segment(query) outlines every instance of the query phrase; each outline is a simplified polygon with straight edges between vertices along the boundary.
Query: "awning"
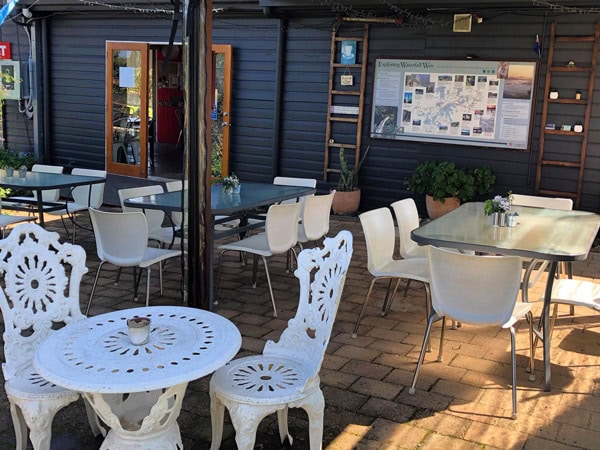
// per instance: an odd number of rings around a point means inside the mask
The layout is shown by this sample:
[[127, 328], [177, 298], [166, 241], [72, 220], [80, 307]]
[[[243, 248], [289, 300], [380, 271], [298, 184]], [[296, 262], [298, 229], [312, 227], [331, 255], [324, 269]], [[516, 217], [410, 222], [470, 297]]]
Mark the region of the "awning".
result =
[[5, 20], [12, 11], [17, 4], [19, 0], [9, 0], [7, 4], [0, 10], [0, 27], [4, 22]]

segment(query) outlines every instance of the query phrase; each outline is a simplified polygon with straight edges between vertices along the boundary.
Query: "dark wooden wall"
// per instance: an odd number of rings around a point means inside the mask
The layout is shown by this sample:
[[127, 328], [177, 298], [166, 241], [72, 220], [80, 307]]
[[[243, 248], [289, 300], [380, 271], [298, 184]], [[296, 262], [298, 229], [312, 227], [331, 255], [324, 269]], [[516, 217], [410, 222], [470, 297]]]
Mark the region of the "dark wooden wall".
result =
[[[362, 211], [387, 204], [413, 194], [405, 190], [403, 181], [420, 161], [432, 159], [451, 160], [462, 166], [471, 167], [490, 164], [498, 177], [496, 193], [514, 192], [533, 193], [548, 40], [549, 24], [553, 19], [539, 15], [491, 12], [481, 25], [474, 24], [472, 33], [453, 34], [450, 26], [425, 28], [375, 24], [370, 26], [369, 61], [363, 131], [363, 148], [370, 144], [371, 149], [361, 173]], [[233, 48], [233, 80], [231, 122], [231, 168], [243, 179], [270, 182], [275, 175], [306, 177], [322, 179], [332, 18], [284, 19], [262, 16], [237, 18], [215, 13], [213, 38], [215, 43], [231, 44]], [[535, 58], [533, 47], [536, 33], [541, 36], [544, 50], [538, 84], [535, 125], [530, 153], [487, 148], [372, 139], [368, 138], [372, 90], [372, 63], [377, 56], [459, 58], [472, 53], [483, 59]], [[46, 92], [50, 100], [51, 127], [49, 138], [53, 162], [69, 165], [104, 167], [104, 52], [106, 40], [165, 42], [169, 38], [170, 18], [154, 18], [121, 12], [117, 15], [57, 15], [48, 19], [49, 85]], [[598, 67], [592, 115], [582, 208], [600, 212], [600, 71]], [[30, 149], [31, 121], [23, 120], [15, 101], [7, 101], [8, 143], [15, 148]], [[562, 34], [591, 34], [598, 17], [590, 15], [564, 15], [556, 18]], [[570, 189], [573, 182], [559, 175], [551, 181], [555, 190]], [[555, 152], [573, 152], [573, 143], [567, 139]], [[360, 32], [362, 25], [342, 25], [342, 33]], [[575, 118], [565, 112], [556, 122], [574, 122]], [[590, 60], [585, 52], [572, 57]], [[557, 88], [568, 88], [570, 80], [565, 80]], [[329, 186], [321, 181], [319, 188], [323, 190]], [[14, 41], [14, 37], [4, 36], [4, 40]], [[283, 59], [278, 67], [279, 51]]]

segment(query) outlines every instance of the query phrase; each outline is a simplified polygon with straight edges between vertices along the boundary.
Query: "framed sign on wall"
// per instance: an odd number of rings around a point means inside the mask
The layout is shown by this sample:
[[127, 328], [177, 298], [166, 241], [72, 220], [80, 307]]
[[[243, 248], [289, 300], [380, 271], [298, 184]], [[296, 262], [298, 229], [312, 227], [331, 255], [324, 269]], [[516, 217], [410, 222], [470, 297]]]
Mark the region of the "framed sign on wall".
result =
[[21, 97], [21, 91], [20, 64], [18, 61], [4, 60], [0, 60], [0, 88], [3, 98], [6, 99], [19, 100]]
[[503, 148], [517, 150], [529, 150], [535, 101], [535, 94], [538, 66], [535, 60], [509, 61], [409, 59], [392, 59], [378, 58], [375, 62], [370, 137], [375, 138], [431, 142], [462, 145]]

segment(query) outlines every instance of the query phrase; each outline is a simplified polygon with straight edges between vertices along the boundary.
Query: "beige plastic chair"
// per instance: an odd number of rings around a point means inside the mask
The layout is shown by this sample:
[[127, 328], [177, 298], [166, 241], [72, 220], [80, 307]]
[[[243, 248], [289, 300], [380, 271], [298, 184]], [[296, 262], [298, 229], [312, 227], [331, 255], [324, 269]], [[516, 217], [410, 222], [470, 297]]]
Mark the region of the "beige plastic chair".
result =
[[217, 450], [221, 445], [225, 407], [228, 409], [235, 432], [235, 439], [238, 450], [253, 450], [257, 428], [262, 419], [268, 415], [277, 412], [280, 437], [282, 444], [286, 437], [291, 445], [293, 441], [288, 429], [288, 408], [303, 408], [308, 415], [310, 450], [322, 449], [324, 410], [324, 397], [320, 387], [319, 373], [335, 319], [352, 253], [352, 234], [348, 231], [341, 231], [336, 237], [324, 239], [324, 248], [307, 249], [301, 252], [298, 259], [298, 269], [294, 272], [300, 283], [300, 295], [298, 307], [295, 317], [289, 321], [278, 342], [268, 341], [261, 355], [245, 357], [231, 361], [213, 375], [210, 382], [212, 434], [211, 450]]
[[318, 241], [327, 235], [329, 230], [331, 209], [332, 202], [336, 191], [335, 190], [326, 195], [312, 196], [305, 199], [302, 215], [302, 219], [298, 229], [298, 242], [302, 249], [302, 244], [312, 241]]
[[[96, 288], [101, 269], [106, 262], [122, 268], [127, 267], [134, 268], [135, 287], [134, 292], [134, 300], [137, 300], [137, 295], [141, 272], [136, 276], [136, 268], [147, 269], [146, 292], [145, 306], [149, 306], [151, 267], [156, 264], [170, 258], [180, 257], [181, 251], [148, 247], [148, 228], [145, 215], [141, 211], [120, 213], [106, 212], [90, 208], [89, 212], [93, 227], [96, 243], [97, 255], [100, 260], [86, 310], [86, 315], [88, 314]], [[160, 284], [160, 292], [162, 296], [162, 271], [159, 270]], [[117, 276], [116, 284], [119, 280], [119, 276]]]
[[[0, 304], [4, 325], [4, 360], [2, 367], [10, 410], [16, 437], [16, 450], [27, 449], [28, 431], [34, 450], [49, 450], [51, 445], [51, 428], [55, 413], [79, 398], [79, 393], [56, 385], [46, 380], [38, 374], [33, 365], [35, 353], [40, 343], [57, 331], [56, 325], [62, 323], [67, 327], [86, 318], [80, 312], [79, 297], [81, 277], [87, 272], [85, 251], [82, 247], [60, 242], [58, 233], [49, 232], [35, 224], [21, 224], [14, 228], [7, 238], [0, 240], [0, 273], [3, 283], [0, 293]], [[106, 434], [89, 404], [85, 402], [88, 419], [94, 435]]]
[[[165, 220], [165, 212], [161, 210], [147, 209], [143, 211], [146, 216], [148, 228], [148, 239], [158, 241], [160, 246], [167, 244], [170, 248], [174, 245], [181, 243], [181, 238], [175, 235], [178, 228], [174, 225], [164, 227], [163, 224]], [[131, 198], [163, 193], [164, 189], [162, 185], [151, 185], [139, 187], [122, 189], [118, 191], [121, 207], [123, 212], [140, 212], [141, 208], [128, 207], [124, 205], [124, 201]]]
[[[511, 205], [520, 206], [555, 209], [562, 210], [572, 210], [573, 206], [572, 198], [546, 197], [517, 194], [510, 194]], [[521, 258], [525, 268], [525, 272], [523, 277], [522, 294], [522, 301], [527, 302], [529, 301], [528, 291], [534, 286], [544, 273], [548, 266], [549, 262], [544, 260]], [[570, 314], [574, 314], [573, 309]]]
[[[402, 279], [419, 281], [424, 284], [426, 291], [426, 307], [427, 317], [429, 317], [430, 304], [429, 281], [426, 258], [393, 259], [396, 237], [393, 219], [389, 208], [380, 208], [360, 214], [359, 216], [365, 237], [368, 258], [367, 267], [373, 278], [363, 304], [352, 335], [355, 339], [362, 318], [376, 281], [381, 280], [389, 280], [387, 291], [382, 310], [382, 315], [390, 309], [393, 298]], [[392, 291], [392, 283], [395, 279], [396, 285]]]
[[[102, 205], [104, 192], [105, 183], [99, 183], [97, 184], [74, 187], [71, 191], [72, 202], [67, 203], [66, 209], [51, 211], [47, 211], [48, 214], [60, 217], [68, 237], [69, 233], [64, 219], [64, 215], [70, 216], [73, 223], [72, 241], [75, 242], [77, 225], [75, 225], [76, 213], [87, 212], [89, 207], [98, 208]], [[103, 170], [99, 170], [80, 168], [74, 168], [71, 173], [77, 175], [106, 178], [107, 171]]]
[[279, 254], [286, 254], [291, 251], [295, 255], [294, 247], [297, 245], [298, 225], [301, 203], [296, 203], [289, 204], [273, 205], [268, 210], [265, 226], [265, 232], [247, 237], [239, 241], [228, 244], [221, 245], [217, 248], [220, 252], [215, 297], [218, 298], [218, 290], [221, 272], [221, 267], [223, 254], [228, 251], [233, 251], [249, 253], [253, 255], [253, 287], [256, 287], [256, 280], [258, 257], [262, 257], [268, 283], [273, 309], [273, 317], [278, 316], [268, 268], [267, 258]]
[[479, 256], [460, 254], [428, 246], [428, 261], [430, 276], [432, 310], [428, 320], [427, 326], [409, 394], [414, 395], [420, 368], [424, 358], [426, 346], [433, 323], [438, 320], [442, 320], [442, 325], [438, 361], [442, 361], [443, 346], [446, 316], [466, 324], [490, 326], [495, 325], [510, 330], [512, 375], [512, 419], [516, 418], [517, 411], [516, 396], [516, 365], [514, 324], [527, 315], [529, 326], [531, 380], [534, 380], [533, 340], [531, 304], [516, 302], [521, 282], [522, 263], [520, 257], [504, 256]]

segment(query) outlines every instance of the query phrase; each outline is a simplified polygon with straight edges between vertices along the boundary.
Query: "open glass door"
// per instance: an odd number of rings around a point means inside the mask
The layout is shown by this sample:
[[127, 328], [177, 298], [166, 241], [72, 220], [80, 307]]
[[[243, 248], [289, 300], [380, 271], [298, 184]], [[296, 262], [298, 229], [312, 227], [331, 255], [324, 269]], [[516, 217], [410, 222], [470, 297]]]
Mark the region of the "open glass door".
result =
[[213, 57], [214, 77], [214, 104], [212, 116], [213, 125], [211, 134], [212, 138], [211, 170], [213, 178], [220, 178], [229, 175], [229, 165], [230, 119], [231, 79], [232, 49], [232, 45], [224, 45], [212, 44]]
[[106, 169], [110, 173], [141, 177], [147, 177], [148, 121], [148, 89], [149, 67], [149, 45], [144, 43], [118, 42], [107, 42], [106, 55]]

